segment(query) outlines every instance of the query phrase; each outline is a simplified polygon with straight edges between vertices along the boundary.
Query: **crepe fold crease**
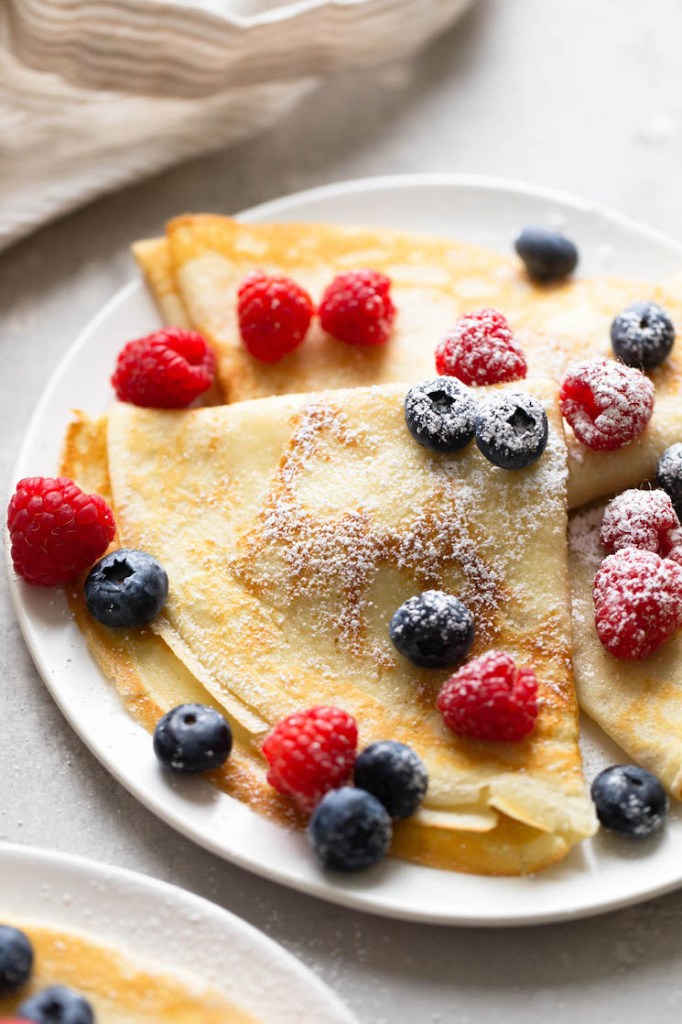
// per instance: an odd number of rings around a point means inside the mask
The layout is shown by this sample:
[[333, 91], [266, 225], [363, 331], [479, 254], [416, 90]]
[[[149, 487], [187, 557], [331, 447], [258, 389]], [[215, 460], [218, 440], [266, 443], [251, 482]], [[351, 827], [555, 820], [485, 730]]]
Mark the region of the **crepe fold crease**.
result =
[[[67, 441], [63, 470], [85, 486], [95, 486], [112, 501], [122, 546], [141, 548], [158, 558], [170, 576], [170, 592], [165, 612], [149, 631], [121, 636], [90, 621], [74, 593], [73, 606], [94, 653], [138, 718], [150, 729], [160, 713], [188, 698], [222, 707], [235, 726], [234, 756], [214, 777], [230, 794], [279, 820], [293, 814], [267, 784], [260, 745], [267, 730], [291, 711], [321, 703], [339, 704], [357, 717], [361, 747], [377, 739], [397, 739], [415, 748], [428, 766], [430, 783], [423, 811], [396, 827], [393, 853], [426, 864], [479, 873], [517, 874], [534, 871], [557, 860], [596, 827], [582, 777], [573, 679], [566, 551], [566, 447], [552, 382], [539, 380], [524, 385], [545, 403], [550, 423], [549, 446], [541, 459], [530, 468], [510, 474], [487, 463], [474, 444], [450, 457], [434, 455], [414, 442], [403, 422], [404, 384], [268, 398], [182, 412], [162, 412], [118, 404], [100, 421], [78, 418]], [[473, 610], [477, 633], [472, 656], [497, 647], [534, 668], [540, 682], [540, 712], [534, 733], [519, 744], [497, 744], [458, 738], [445, 727], [435, 707], [436, 694], [450, 672], [416, 668], [398, 655], [387, 637], [390, 617], [403, 600], [430, 587], [457, 594]]]

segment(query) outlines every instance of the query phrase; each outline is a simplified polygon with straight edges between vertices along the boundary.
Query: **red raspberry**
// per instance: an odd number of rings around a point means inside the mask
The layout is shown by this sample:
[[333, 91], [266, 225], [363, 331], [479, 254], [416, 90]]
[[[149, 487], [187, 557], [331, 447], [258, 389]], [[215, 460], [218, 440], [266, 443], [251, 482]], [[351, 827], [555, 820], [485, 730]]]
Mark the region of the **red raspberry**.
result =
[[630, 547], [620, 550], [605, 559], [596, 575], [594, 583], [595, 625], [602, 644], [615, 657], [626, 659], [639, 659], [647, 657], [673, 635], [682, 624], [682, 567], [669, 559], [662, 559], [655, 553]]
[[101, 496], [85, 494], [71, 479], [34, 477], [20, 480], [8, 507], [8, 526], [11, 542], [11, 553], [16, 573], [31, 584], [51, 586], [73, 580], [104, 553], [115, 534], [115, 524], [112, 511]]
[[562, 412], [580, 442], [595, 450], [611, 451], [629, 443], [641, 434], [652, 415], [654, 404], [654, 386], [641, 371], [604, 358], [597, 358], [570, 366], [560, 387], [560, 403]]
[[661, 547], [661, 554], [665, 557], [671, 559], [682, 566], [682, 526], [671, 530], [663, 537]]
[[506, 318], [494, 309], [487, 308], [461, 316], [451, 331], [445, 336], [436, 349], [436, 368], [439, 375], [454, 376], [466, 384], [483, 385], [505, 382], [526, 378], [527, 364], [523, 353], [515, 339]]
[[321, 324], [324, 330], [338, 340], [348, 344], [362, 347], [382, 345], [388, 341], [396, 314], [396, 309], [390, 297], [391, 280], [385, 275], [368, 268], [338, 274], [324, 292], [319, 310]]
[[254, 271], [246, 277], [238, 289], [237, 300], [240, 333], [245, 346], [251, 355], [265, 363], [275, 363], [298, 347], [303, 341], [314, 313], [314, 305], [308, 293], [293, 280], [285, 276], [271, 276], [259, 271]]
[[291, 795], [304, 812], [311, 812], [325, 793], [344, 784], [351, 776], [355, 760], [357, 741], [357, 727], [354, 718], [338, 707], [328, 706], [317, 706], [307, 710], [293, 713], [278, 723], [265, 740], [262, 749], [271, 767], [267, 776], [269, 783], [280, 792]]
[[603, 515], [601, 527], [601, 541], [607, 552], [612, 553], [622, 548], [631, 547], [663, 554], [674, 544], [667, 536], [680, 525], [669, 496], [663, 490], [644, 490], [630, 489], [613, 499], [607, 506]]
[[171, 326], [155, 332], [145, 337], [128, 342], [120, 352], [111, 382], [119, 399], [139, 406], [155, 408], [183, 408], [212, 386], [215, 368], [214, 354], [200, 334]]
[[508, 742], [521, 740], [533, 729], [538, 712], [537, 693], [538, 685], [535, 673], [528, 667], [517, 668], [509, 653], [494, 650], [471, 661], [455, 673], [443, 686], [437, 700], [437, 707], [441, 711], [446, 725], [456, 733], [476, 739]]

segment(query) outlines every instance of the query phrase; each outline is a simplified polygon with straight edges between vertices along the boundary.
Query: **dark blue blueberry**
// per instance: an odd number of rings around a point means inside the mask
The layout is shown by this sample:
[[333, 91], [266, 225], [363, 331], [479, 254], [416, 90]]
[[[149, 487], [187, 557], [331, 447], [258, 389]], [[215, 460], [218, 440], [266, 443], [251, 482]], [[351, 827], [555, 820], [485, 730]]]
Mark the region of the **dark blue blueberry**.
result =
[[183, 773], [200, 773], [222, 765], [229, 756], [232, 746], [232, 731], [227, 721], [216, 709], [200, 704], [185, 704], [172, 709], [157, 722], [153, 740], [154, 751], [158, 759], [166, 768]]
[[499, 392], [480, 403], [476, 424], [476, 444], [487, 459], [498, 467], [509, 470], [517, 470], [532, 465], [545, 451], [548, 438], [548, 421], [542, 403], [528, 393]]
[[427, 790], [428, 782], [427, 771], [421, 759], [411, 747], [396, 741], [379, 741], [371, 744], [358, 755], [355, 765], [354, 780], [357, 787], [370, 793], [379, 800], [393, 819], [404, 819], [416, 812]]
[[62, 985], [53, 985], [24, 1001], [18, 1008], [18, 1013], [22, 1019], [40, 1024], [94, 1024], [95, 1017], [92, 1008], [86, 999], [72, 990]]
[[651, 773], [635, 765], [617, 765], [604, 770], [594, 779], [591, 789], [591, 795], [596, 807], [597, 816], [604, 827], [634, 839], [643, 839], [655, 833], [662, 827], [669, 805], [667, 794], [657, 777]]
[[367, 868], [377, 863], [386, 855], [392, 838], [392, 824], [390, 816], [384, 807], [374, 796], [358, 788], [344, 787], [327, 793], [314, 811], [308, 826], [309, 840], [319, 860], [324, 867], [341, 872], [351, 872]]
[[13, 927], [5, 925], [0, 925], [0, 997], [17, 991], [26, 984], [30, 977], [33, 965], [34, 956], [31, 942], [23, 932]]
[[662, 363], [670, 353], [675, 340], [675, 330], [672, 322], [664, 310], [654, 302], [640, 301], [625, 308], [612, 322], [610, 334], [613, 351], [620, 361], [629, 366], [645, 370], [653, 369]]
[[516, 251], [523, 261], [530, 278], [539, 283], [549, 283], [561, 280], [569, 276], [576, 268], [578, 261], [578, 252], [575, 244], [562, 235], [544, 228], [536, 227], [526, 227], [515, 241]]
[[401, 654], [417, 666], [432, 668], [448, 667], [462, 660], [468, 653], [473, 643], [475, 631], [474, 620], [470, 610], [457, 598], [444, 592], [432, 590], [410, 598], [401, 605], [392, 617], [389, 628], [390, 639]]
[[409, 431], [418, 443], [431, 450], [439, 452], [454, 452], [464, 447], [473, 439], [476, 413], [476, 401], [464, 385], [454, 377], [443, 376], [414, 385], [408, 393], [405, 402], [405, 418]]
[[157, 616], [164, 606], [168, 593], [168, 577], [162, 566], [150, 554], [132, 549], [120, 549], [110, 553], [94, 565], [85, 581], [84, 594], [87, 607], [91, 615], [105, 626], [123, 628], [138, 628], [146, 626]]
[[682, 519], [682, 442], [678, 442], [669, 447], [663, 454], [658, 463], [656, 474], [656, 485], [664, 490], [670, 497], [675, 510], [679, 518]]

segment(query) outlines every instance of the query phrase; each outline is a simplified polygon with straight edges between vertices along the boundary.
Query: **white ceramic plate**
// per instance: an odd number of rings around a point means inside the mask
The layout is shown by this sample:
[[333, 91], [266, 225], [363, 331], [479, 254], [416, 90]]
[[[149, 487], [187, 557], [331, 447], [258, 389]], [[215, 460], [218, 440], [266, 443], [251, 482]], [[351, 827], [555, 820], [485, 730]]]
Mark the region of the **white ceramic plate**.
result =
[[[259, 874], [332, 901], [389, 916], [440, 923], [476, 925], [509, 925], [551, 921], [592, 914], [636, 902], [682, 885], [682, 817], [674, 812], [662, 837], [634, 847], [603, 835], [573, 851], [561, 864], [529, 879], [481, 878], [423, 868], [392, 859], [364, 874], [347, 878], [328, 877], [318, 869], [303, 836], [271, 824], [201, 780], [170, 779], [155, 763], [149, 736], [131, 720], [89, 654], [59, 591], [44, 591], [13, 580], [12, 591], [21, 628], [36, 663], [58, 705], [85, 742], [112, 774], [158, 816], [207, 849]], [[353, 182], [310, 191], [261, 206], [242, 215], [246, 221], [316, 220], [379, 225], [436, 232], [508, 251], [519, 228], [530, 223], [560, 226], [578, 243], [584, 271], [660, 276], [682, 269], [682, 246], [615, 214], [574, 199], [540, 189], [492, 180], [446, 176], [414, 176]], [[37, 408], [16, 468], [15, 477], [55, 473], [63, 432], [73, 406], [95, 414], [106, 409], [112, 398], [108, 378], [122, 343], [159, 326], [157, 310], [138, 279], [116, 296], [85, 330], [61, 363]], [[588, 774], [625, 757], [589, 724], [585, 728]]]
[[354, 1024], [355, 1018], [320, 980], [289, 953], [236, 916], [184, 890], [148, 877], [63, 854], [0, 843], [0, 923], [4, 915], [87, 933], [103, 943], [113, 945], [133, 959], [151, 961], [171, 975], [174, 970], [191, 972], [197, 979], [217, 989], [233, 1002], [267, 1024], [300, 1024], [303, 1006], [309, 1019], [325, 1024]]

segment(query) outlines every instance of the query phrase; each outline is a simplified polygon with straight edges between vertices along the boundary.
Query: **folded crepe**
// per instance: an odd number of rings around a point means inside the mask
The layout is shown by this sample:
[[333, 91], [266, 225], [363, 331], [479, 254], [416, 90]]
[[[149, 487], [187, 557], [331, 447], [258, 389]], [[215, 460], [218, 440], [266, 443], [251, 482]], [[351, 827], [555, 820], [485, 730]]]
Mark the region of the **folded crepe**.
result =
[[124, 951], [105, 944], [89, 935], [42, 923], [14, 919], [2, 915], [2, 922], [19, 928], [29, 937], [35, 953], [35, 962], [30, 982], [17, 994], [0, 996], [0, 1016], [3, 1020], [14, 1014], [21, 1003], [52, 985], [65, 985], [77, 991], [90, 1002], [99, 1024], [209, 1024], [257, 1024], [256, 1018], [233, 1005], [216, 989], [208, 987], [191, 974], [175, 971], [171, 974], [157, 963], [144, 964]]
[[[82, 418], [70, 434], [63, 470], [79, 480], [78, 468], [98, 462], [115, 511], [121, 545], [148, 550], [166, 567], [171, 583], [166, 610], [150, 631], [122, 635], [89, 621], [78, 596], [73, 597], [79, 621], [99, 661], [149, 728], [155, 713], [186, 699], [205, 699], [224, 709], [236, 727], [235, 757], [216, 778], [240, 799], [277, 817], [286, 803], [268, 790], [259, 746], [268, 729], [291, 711], [319, 703], [339, 704], [357, 717], [361, 745], [387, 737], [413, 745], [427, 764], [431, 782], [423, 810], [396, 828], [393, 853], [422, 863], [479, 873], [520, 874], [551, 864], [594, 830], [595, 821], [582, 779], [570, 651], [571, 640], [565, 534], [566, 448], [551, 381], [524, 384], [546, 404], [551, 435], [545, 454], [530, 468], [510, 473], [490, 465], [473, 444], [451, 457], [430, 453], [415, 442], [404, 426], [404, 385], [269, 398], [219, 407], [168, 413], [119, 404], [97, 425]], [[518, 744], [494, 744], [457, 737], [443, 725], [434, 700], [449, 671], [418, 669], [399, 656], [387, 638], [392, 612], [408, 597], [432, 587], [459, 595], [474, 613], [477, 633], [472, 656], [497, 647], [535, 669], [540, 682], [540, 712], [534, 733]]]
[[604, 506], [600, 505], [574, 513], [569, 526], [569, 559], [572, 595], [574, 648], [573, 661], [580, 705], [623, 749], [631, 759], [656, 774], [673, 796], [682, 799], [682, 630], [676, 634], [654, 653], [643, 659], [630, 661], [616, 658], [603, 647], [596, 632], [592, 589], [595, 575], [606, 553], [600, 542], [600, 529]]
[[[533, 285], [516, 259], [482, 248], [435, 237], [387, 230], [311, 224], [249, 224], [214, 215], [186, 215], [168, 223], [166, 237], [137, 243], [133, 250], [167, 323], [191, 326], [203, 333], [216, 350], [220, 383], [227, 402], [271, 395], [399, 381], [413, 382], [433, 376], [435, 346], [460, 313], [490, 305], [506, 314], [526, 354], [530, 374], [547, 375], [558, 381], [570, 362], [611, 354], [609, 335], [611, 320], [627, 305], [638, 300], [653, 300], [664, 307], [682, 333], [682, 295], [678, 278], [660, 284], [616, 278], [574, 279], [552, 286]], [[327, 337], [315, 321], [303, 345], [274, 366], [252, 358], [241, 343], [236, 314], [236, 291], [246, 274], [257, 268], [290, 275], [308, 289], [316, 302], [336, 272], [363, 266], [374, 268], [391, 276], [398, 315], [391, 341], [380, 349], [356, 349]], [[682, 390], [682, 344], [679, 340], [669, 359], [650, 375], [656, 387], [656, 408], [650, 425], [639, 440], [616, 452], [592, 452], [577, 442], [569, 428], [570, 508], [636, 484], [652, 474], [663, 450], [682, 437], [679, 395]]]

